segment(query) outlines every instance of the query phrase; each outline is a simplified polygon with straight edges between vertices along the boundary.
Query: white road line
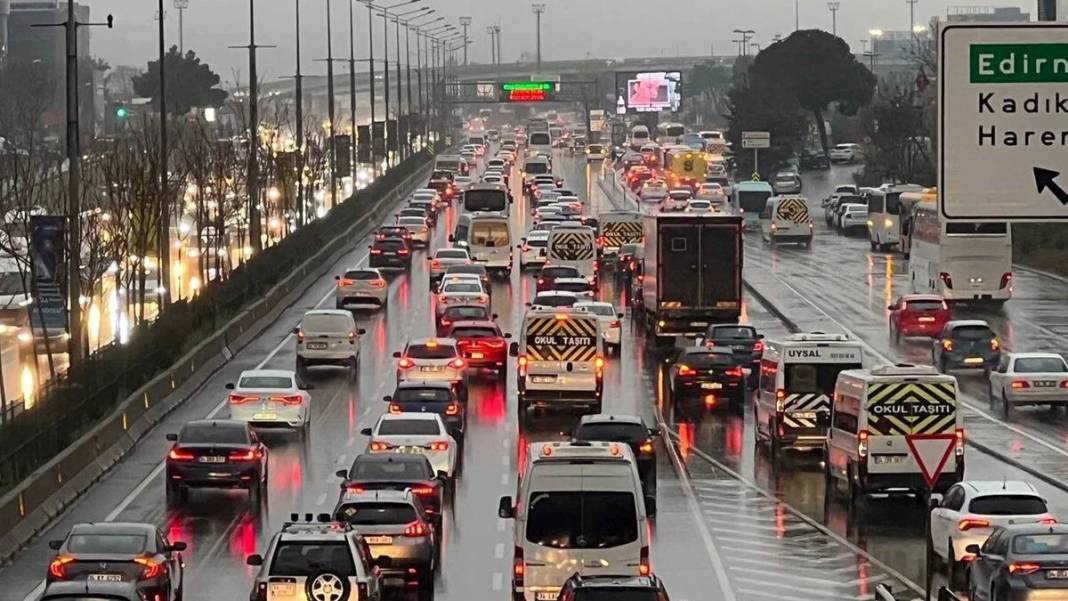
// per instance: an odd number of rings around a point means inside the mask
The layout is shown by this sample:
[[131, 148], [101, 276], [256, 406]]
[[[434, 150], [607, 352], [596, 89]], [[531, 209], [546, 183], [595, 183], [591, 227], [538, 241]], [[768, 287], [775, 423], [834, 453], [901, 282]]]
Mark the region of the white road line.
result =
[[492, 579], [492, 590], [497, 591], [501, 590], [503, 583], [503, 576], [501, 572], [494, 572]]
[[501, 462], [502, 466], [507, 467], [509, 466], [510, 462], [510, 457], [507, 455], [503, 455], [501, 458]]
[[501, 476], [500, 480], [501, 484], [507, 486], [509, 482], [509, 474], [504, 472]]
[[[759, 586], [794, 590], [812, 596], [822, 596], [851, 599], [856, 598], [848, 593], [831, 590], [814, 590], [807, 588], [800, 590], [799, 582], [790, 583], [786, 582], [781, 582], [781, 573], [775, 573], [775, 580], [770, 580], [767, 576], [771, 575], [766, 572], [761, 572], [766, 578], [751, 578], [743, 576], [734, 576], [737, 581]], [[840, 586], [843, 584], [833, 580], [826, 580], [811, 578], [806, 580], [821, 584], [835, 586]]]
[[[781, 601], [812, 601], [814, 597], [796, 597], [784, 595], [778, 592], [761, 591], [747, 588], [738, 588], [739, 592], [749, 596], [756, 596], [769, 598]], [[822, 598], [847, 599], [852, 600], [861, 599], [861, 597], [855, 597], [851, 596], [841, 597], [834, 594], [821, 597]]]
[[318, 506], [322, 506], [325, 502], [327, 498], [327, 497], [326, 493], [321, 493], [323, 494], [320, 494], [316, 501], [316, 505]]
[[503, 519], [498, 519], [497, 522], [497, 530], [498, 532], [502, 532], [506, 530], [507, 526], [507, 521]]
[[[753, 529], [743, 530], [732, 529], [717, 527], [711, 527], [711, 531], [715, 533], [716, 538], [722, 540], [738, 540], [729, 537], [749, 537], [754, 540], [780, 541], [785, 544], [789, 544], [795, 542], [793, 538], [787, 537], [780, 535], [771, 535], [754, 532]], [[766, 532], [774, 532], [776, 529], [768, 528], [760, 528]]]
[[811, 576], [804, 576], [790, 573], [779, 570], [773, 571], [766, 569], [759, 569], [740, 566], [731, 566], [731, 570], [741, 572], [760, 575], [768, 575], [774, 573], [776, 580], [791, 580], [806, 581], [821, 584], [844, 585], [850, 585], [855, 586], [863, 582], [874, 584], [889, 579], [888, 575], [880, 573], [864, 579], [859, 579], [847, 582], [834, 578], [819, 578]]
[[499, 542], [495, 544], [494, 554], [495, 559], [502, 559], [504, 555], [504, 544]]

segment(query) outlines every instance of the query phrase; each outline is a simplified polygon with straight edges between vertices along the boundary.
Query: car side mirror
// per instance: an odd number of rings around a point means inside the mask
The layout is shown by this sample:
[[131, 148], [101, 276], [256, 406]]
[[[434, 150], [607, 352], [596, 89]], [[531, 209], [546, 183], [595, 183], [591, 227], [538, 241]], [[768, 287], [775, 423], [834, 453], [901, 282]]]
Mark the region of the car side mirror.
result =
[[508, 339], [512, 338], [512, 334], [510, 333], [504, 333], [503, 337], [506, 339]]
[[178, 438], [176, 433], [168, 433], [165, 435], [165, 439], [172, 442], [177, 442]]
[[498, 516], [503, 519], [511, 519], [515, 517], [515, 511], [513, 506], [511, 496], [504, 496], [500, 498], [498, 510]]
[[448, 479], [448, 475], [446, 471], [442, 470], [438, 470], [435, 475], [436, 479], [443, 481], [447, 481]]
[[758, 334], [757, 337], [757, 339], [763, 340], [765, 338], [764, 334]]
[[512, 342], [509, 346], [509, 355], [512, 357], [518, 357], [518, 348], [519, 346], [517, 342]]
[[293, 334], [299, 334], [300, 332], [300, 328], [298, 325], [291, 330], [292, 335]]
[[401, 353], [400, 351], [396, 351], [392, 353], [392, 356], [395, 358], [399, 358], [401, 357]]
[[617, 312], [617, 318], [622, 319], [626, 316], [625, 315], [623, 312], [619, 312], [618, 314]]
[[366, 333], [366, 329], [362, 328], [361, 328], [357, 330], [358, 335], [361, 336], [365, 335]]
[[392, 401], [392, 397], [390, 395], [386, 395], [382, 397], [382, 400], [385, 402], [390, 402]]
[[258, 554], [251, 554], [246, 559], [246, 564], [252, 566], [262, 566], [263, 562], [262, 556]]
[[982, 555], [980, 545], [972, 543], [966, 546], [965, 550], [970, 553], [978, 557]]
[[57, 550], [61, 549], [64, 541], [61, 539], [57, 539], [55, 540], [50, 540], [48, 544], [49, 548], [53, 550]]
[[499, 315], [497, 313], [493, 313], [491, 316], [491, 318], [495, 320], [498, 319]]
[[183, 541], [176, 541], [171, 544], [168, 549], [170, 551], [185, 551], [187, 548], [187, 543]]
[[455, 236], [451, 234], [450, 234], [447, 239], [450, 243], [456, 242], [455, 241]]
[[360, 430], [361, 435], [366, 436], [371, 436], [372, 434], [372, 429], [368, 427], [369, 428], [364, 428]]
[[348, 475], [347, 470], [343, 469], [335, 471], [335, 474], [338, 478], [347, 479]]
[[659, 429], [655, 428], [649, 428], [648, 431], [649, 436], [653, 437], [657, 437], [661, 435]]
[[232, 383], [229, 383], [225, 384], [225, 389], [229, 390], [233, 390], [235, 389], [235, 385]]
[[335, 281], [337, 281], [341, 279], [339, 275], [335, 275], [334, 277]]

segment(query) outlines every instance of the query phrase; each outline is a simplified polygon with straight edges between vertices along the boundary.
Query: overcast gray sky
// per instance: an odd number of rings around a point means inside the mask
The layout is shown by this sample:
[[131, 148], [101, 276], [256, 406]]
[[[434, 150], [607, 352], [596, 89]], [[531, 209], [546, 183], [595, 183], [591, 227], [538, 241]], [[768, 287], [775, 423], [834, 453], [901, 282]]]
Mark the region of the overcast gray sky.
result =
[[[732, 29], [755, 29], [754, 41], [765, 44], [774, 34], [787, 34], [794, 29], [794, 0], [547, 0], [542, 23], [542, 60], [592, 57], [619, 57], [708, 54], [713, 48], [717, 54], [735, 53]], [[240, 69], [242, 80], [247, 77], [247, 52], [226, 47], [248, 42], [248, 0], [191, 0], [185, 14], [185, 48], [194, 50], [226, 80], [232, 80], [233, 69]], [[522, 52], [534, 53], [535, 23], [530, 0], [421, 0], [455, 24], [459, 15], [471, 16], [469, 59], [473, 62], [490, 62], [488, 25], [500, 24], [504, 61], [515, 61]], [[155, 0], [88, 0], [95, 18], [115, 14], [115, 30], [93, 29], [92, 52], [114, 64], [142, 66], [156, 51]], [[274, 80], [294, 72], [294, 0], [256, 0], [257, 43], [278, 45], [260, 52], [260, 68], [265, 79]], [[905, 0], [840, 0], [837, 32], [856, 48], [871, 28], [908, 29], [909, 8]], [[309, 74], [324, 71], [323, 65], [312, 60], [326, 56], [325, 15], [326, 0], [302, 0], [303, 70]], [[921, 0], [915, 5], [917, 22], [926, 23], [932, 15], [945, 15], [948, 6], [973, 5], [1024, 6], [1033, 13], [1034, 0]], [[831, 19], [826, 0], [800, 0], [800, 27], [831, 29]], [[335, 55], [348, 55], [348, 0], [330, 0], [333, 13]], [[367, 9], [357, 4], [357, 55], [366, 56]], [[178, 13], [171, 0], [165, 0], [168, 45], [178, 43]], [[381, 19], [376, 19], [376, 54], [381, 47]]]

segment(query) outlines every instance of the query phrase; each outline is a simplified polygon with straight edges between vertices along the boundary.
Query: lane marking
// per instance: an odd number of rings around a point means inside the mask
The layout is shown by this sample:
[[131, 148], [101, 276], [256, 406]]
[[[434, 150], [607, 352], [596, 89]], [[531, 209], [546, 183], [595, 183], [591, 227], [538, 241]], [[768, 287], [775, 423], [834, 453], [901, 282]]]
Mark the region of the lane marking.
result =
[[495, 559], [502, 559], [504, 555], [504, 544], [499, 542], [495, 545], [494, 554]]
[[501, 590], [503, 583], [503, 575], [499, 572], [494, 572], [492, 579], [492, 590], [497, 591]]
[[[772, 572], [779, 578], [786, 580], [791, 580], [806, 581], [821, 584], [833, 584], [837, 585], [842, 584], [854, 586], [863, 582], [867, 582], [872, 584], [885, 581], [889, 579], [888, 575], [880, 573], [866, 578], [853, 580], [848, 582], [844, 582], [838, 579], [830, 579], [798, 575], [776, 570], [772, 571], [740, 566], [731, 566], [731, 570], [736, 571], [759, 575], [767, 575]], [[739, 576], [738, 579], [742, 580], [747, 578]]]
[[501, 476], [500, 481], [502, 485], [507, 486], [509, 481], [509, 474], [504, 472]]
[[318, 506], [322, 506], [325, 502], [327, 498], [327, 497], [326, 493], [321, 493], [323, 494], [320, 494], [316, 501], [316, 505]]
[[[804, 598], [785, 595], [775, 592], [762, 591], [748, 588], [739, 588], [739, 592], [748, 595], [754, 595], [774, 599], [778, 601], [813, 601], [813, 597], [804, 597]], [[826, 594], [815, 593], [816, 598], [837, 599], [846, 599], [851, 601], [855, 601], [861, 599], [872, 599], [874, 596], [839, 596], [832, 593]]]

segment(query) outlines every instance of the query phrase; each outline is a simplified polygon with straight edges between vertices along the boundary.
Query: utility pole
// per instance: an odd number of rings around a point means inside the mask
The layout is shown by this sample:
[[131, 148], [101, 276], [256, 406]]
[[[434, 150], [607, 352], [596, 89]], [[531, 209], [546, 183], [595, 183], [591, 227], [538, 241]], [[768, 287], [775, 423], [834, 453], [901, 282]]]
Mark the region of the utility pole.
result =
[[799, 30], [799, 4], [800, 0], [795, 0], [795, 32]]
[[486, 26], [486, 32], [490, 35], [491, 41], [490, 47], [491, 53], [491, 65], [496, 65], [497, 63], [496, 51], [495, 38], [495, 31], [493, 26]]
[[295, 15], [296, 53], [295, 58], [296, 62], [295, 83], [296, 123], [296, 143], [299, 159], [300, 171], [297, 176], [297, 217], [299, 225], [305, 225], [305, 200], [303, 180], [304, 150], [303, 95], [301, 60], [300, 50], [301, 44], [300, 15], [300, 0], [295, 0]]
[[409, 155], [411, 152], [411, 119], [413, 114], [410, 58], [411, 54], [410, 37], [410, 28], [407, 22], [405, 24], [405, 57], [406, 87], [408, 122], [406, 134], [406, 141], [409, 147]]
[[464, 47], [463, 62], [464, 66], [468, 66], [468, 47], [469, 43], [468, 32], [468, 27], [472, 22], [472, 18], [468, 16], [459, 16], [459, 22], [463, 29]]
[[915, 6], [918, 0], [904, 0], [909, 6], [909, 30], [913, 56], [916, 56], [917, 50], [918, 42], [914, 20], [914, 16]]
[[536, 72], [540, 74], [541, 72], [541, 16], [546, 8], [546, 4], [542, 3], [532, 3], [532, 9], [536, 16], [536, 51], [537, 63]]
[[160, 289], [158, 300], [161, 309], [170, 305], [170, 244], [169, 240], [170, 226], [169, 170], [168, 153], [165, 62], [165, 17], [163, 0], [158, 0], [159, 19], [158, 24], [159, 96], [158, 102], [159, 108], [160, 130], [159, 170], [160, 220], [158, 233], [159, 239], [159, 267], [157, 282]]
[[379, 167], [378, 162], [375, 158], [373, 145], [375, 124], [376, 87], [375, 78], [375, 67], [373, 37], [373, 19], [372, 6], [368, 1], [367, 5], [368, 11], [368, 38], [369, 60], [369, 93], [370, 115], [370, 124], [369, 128], [372, 138], [372, 174], [377, 176]]
[[248, 160], [246, 180], [246, 187], [248, 195], [248, 205], [249, 231], [250, 243], [253, 253], [257, 253], [262, 250], [261, 229], [259, 206], [260, 199], [259, 190], [259, 175], [258, 152], [259, 146], [258, 91], [256, 53], [258, 48], [269, 48], [274, 46], [256, 45], [255, 40], [255, 19], [254, 6], [255, 0], [249, 0], [249, 27], [250, 43], [246, 46], [231, 46], [231, 48], [247, 48], [249, 52], [249, 69], [250, 73], [249, 88], [249, 123]]
[[501, 43], [501, 27], [499, 24], [493, 26], [496, 37], [497, 50], [496, 54], [497, 58], [497, 63], [499, 66], [502, 62]]
[[[350, 163], [349, 173], [351, 174], [353, 183], [356, 181], [355, 174], [355, 162], [354, 158], [357, 147], [357, 112], [355, 54], [355, 28], [353, 0], [348, 0], [349, 14], [349, 34], [350, 42], [349, 71], [350, 105], [350, 117], [351, 129], [349, 154], [348, 159]], [[355, 184], [352, 189], [355, 191]]]
[[[396, 132], [399, 138], [404, 137], [401, 126], [401, 120], [403, 109], [403, 101], [400, 53], [400, 17], [395, 15], [395, 19], [396, 29], [395, 33], [396, 61], [397, 109], [396, 107], [397, 121]], [[406, 146], [406, 140], [398, 139], [397, 144], [397, 151], [402, 159], [407, 157]]]
[[386, 162], [387, 168], [392, 166], [389, 149], [389, 130], [388, 125], [390, 118], [389, 107], [390, 91], [389, 72], [388, 49], [388, 13], [383, 11], [382, 15], [383, 21], [383, 42], [384, 102], [385, 119], [383, 133], [386, 140], [385, 148]]
[[337, 146], [334, 139], [336, 133], [335, 114], [335, 97], [332, 46], [332, 33], [331, 0], [326, 0], [327, 42], [327, 56], [328, 94], [328, 113], [330, 149], [330, 180], [331, 184], [330, 197], [331, 208], [336, 204], [335, 196], [337, 192]]
[[[837, 38], [836, 27], [836, 14], [840, 7], [840, 3], [838, 0], [827, 2], [828, 9], [831, 13], [832, 19], [832, 34]], [[906, 0], [911, 1], [913, 0]]]
[[178, 10], [179, 16], [179, 53], [184, 56], [184, 11], [189, 7], [189, 0], [173, 0], [174, 7]]

